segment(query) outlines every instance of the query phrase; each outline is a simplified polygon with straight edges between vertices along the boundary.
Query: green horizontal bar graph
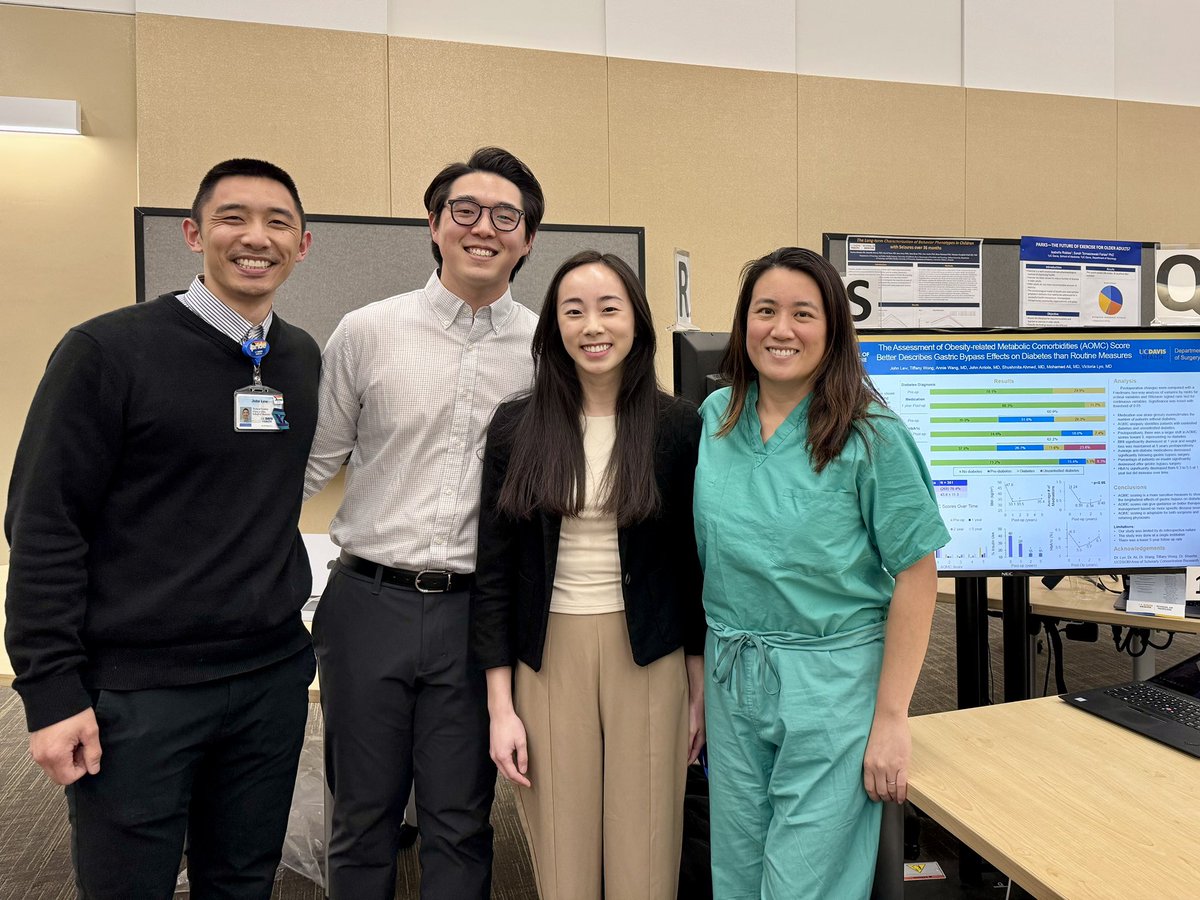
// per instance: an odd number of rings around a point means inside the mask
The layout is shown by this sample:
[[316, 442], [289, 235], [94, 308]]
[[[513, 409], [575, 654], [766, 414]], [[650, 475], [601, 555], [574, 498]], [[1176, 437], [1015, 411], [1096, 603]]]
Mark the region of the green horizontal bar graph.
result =
[[1060, 460], [1056, 458], [1021, 458], [1017, 459], [1001, 458], [953, 459], [939, 459], [928, 460], [931, 466], [1009, 467], [1028, 466], [1051, 466], [1060, 464]]
[[[980, 416], [976, 417], [968, 416], [931, 416], [929, 420], [931, 424], [958, 424], [981, 423], [998, 423], [1000, 418], [993, 416]], [[1072, 422], [1106, 422], [1106, 416], [1062, 415], [1057, 415], [1052, 418], [1055, 423]]]
[[1081, 394], [1102, 394], [1106, 392], [1106, 388], [1100, 387], [1053, 388], [1049, 387], [1014, 387], [1008, 388], [933, 388], [928, 392], [932, 395], [1005, 395], [1009, 394], [1024, 395]]
[[1107, 405], [1102, 401], [1073, 401], [1060, 403], [1034, 402], [974, 402], [930, 403], [930, 409], [1066, 409], [1103, 408]]
[[1075, 442], [1106, 435], [1106, 431], [1101, 429], [1092, 430], [1091, 435], [1082, 436], [1076, 435], [1065, 435], [1062, 429], [1048, 429], [1031, 431], [1019, 430], [1014, 431], [1002, 430], [988, 431], [984, 430], [974, 431], [965, 430], [943, 431], [930, 431], [930, 437], [937, 438], [973, 438], [977, 439], [988, 438], [1062, 438], [1071, 437]]
[[[931, 445], [930, 452], [998, 452], [999, 448], [994, 444], [986, 445]], [[1034, 449], [1042, 449], [1048, 451], [1060, 451], [1064, 450], [1065, 443], [1060, 442], [1055, 444], [1044, 444], [1032, 446], [1024, 446], [1021, 448], [1027, 450]]]

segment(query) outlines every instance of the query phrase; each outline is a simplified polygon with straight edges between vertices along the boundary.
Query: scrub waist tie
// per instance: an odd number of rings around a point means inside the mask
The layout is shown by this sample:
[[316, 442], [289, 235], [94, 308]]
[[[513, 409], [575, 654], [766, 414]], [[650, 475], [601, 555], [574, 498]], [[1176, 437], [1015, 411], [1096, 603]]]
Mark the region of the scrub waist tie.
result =
[[[717, 650], [712, 675], [713, 684], [732, 686], [734, 668], [745, 648], [750, 645], [759, 653], [759, 684], [764, 693], [772, 695], [779, 692], [781, 684], [778, 671], [773, 660], [767, 652], [767, 645], [759, 635], [746, 632], [740, 632], [726, 638], [716, 636]], [[738, 703], [742, 703], [741, 681], [737, 683]]]
[[[881, 621], [847, 631], [825, 636], [804, 635], [782, 632], [756, 633], [738, 630], [710, 621], [709, 625], [716, 647], [712, 678], [714, 684], [725, 685], [727, 690], [733, 687], [735, 668], [743, 652], [749, 647], [757, 652], [759, 659], [759, 685], [764, 693], [771, 695], [778, 694], [781, 687], [779, 672], [768, 649], [829, 651], [856, 647], [883, 639], [887, 623]], [[737, 683], [738, 702], [742, 702], [741, 685]]]

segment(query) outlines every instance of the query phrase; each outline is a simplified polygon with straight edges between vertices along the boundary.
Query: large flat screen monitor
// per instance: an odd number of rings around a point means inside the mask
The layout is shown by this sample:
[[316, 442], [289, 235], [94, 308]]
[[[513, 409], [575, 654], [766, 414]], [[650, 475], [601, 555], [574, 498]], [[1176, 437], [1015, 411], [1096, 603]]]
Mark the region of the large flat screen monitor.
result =
[[942, 574], [963, 575], [1166, 572], [1200, 564], [1200, 331], [1149, 329], [1091, 330], [860, 331], [861, 354], [872, 381], [912, 432], [929, 466], [940, 507], [953, 539], [937, 556]]

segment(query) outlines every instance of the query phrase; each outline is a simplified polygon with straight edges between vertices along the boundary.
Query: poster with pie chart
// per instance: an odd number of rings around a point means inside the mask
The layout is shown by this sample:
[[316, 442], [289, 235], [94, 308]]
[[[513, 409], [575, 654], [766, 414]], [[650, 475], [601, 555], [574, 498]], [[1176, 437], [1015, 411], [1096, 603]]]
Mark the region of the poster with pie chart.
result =
[[1140, 320], [1141, 245], [1137, 243], [1082, 239], [1023, 236], [1020, 247], [1020, 325], [1025, 326], [1123, 327], [1138, 325]]
[[1099, 291], [1098, 302], [1101, 311], [1108, 316], [1116, 316], [1121, 310], [1124, 303], [1122, 293], [1118, 287], [1110, 284], [1105, 286]]

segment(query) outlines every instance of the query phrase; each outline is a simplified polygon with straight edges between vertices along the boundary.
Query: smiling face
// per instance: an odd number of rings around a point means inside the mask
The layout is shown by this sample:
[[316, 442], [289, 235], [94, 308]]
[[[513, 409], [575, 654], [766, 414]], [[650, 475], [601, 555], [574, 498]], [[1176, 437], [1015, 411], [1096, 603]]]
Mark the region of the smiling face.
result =
[[[444, 287], [476, 309], [497, 299], [507, 290], [511, 273], [517, 264], [530, 250], [532, 243], [524, 218], [513, 232], [502, 232], [494, 227], [488, 210], [482, 210], [477, 221], [468, 227], [454, 221], [448, 205], [429, 213], [431, 235], [442, 256], [440, 279]], [[450, 189], [447, 202], [468, 198], [485, 207], [508, 206], [523, 212], [522, 195], [517, 186], [505, 178], [489, 172], [476, 171], [461, 176], [454, 181]]]
[[620, 384], [623, 364], [633, 345], [636, 329], [633, 306], [622, 281], [614, 271], [602, 263], [591, 263], [571, 269], [561, 280], [558, 292], [556, 312], [559, 329], [565, 349], [575, 364], [577, 373], [586, 391], [589, 385]]
[[276, 291], [290, 275], [296, 263], [305, 257], [311, 243], [311, 234], [302, 230], [299, 212], [287, 188], [271, 178], [231, 176], [219, 180], [201, 211], [199, 222], [189, 218], [183, 224], [184, 236], [191, 250], [203, 254], [204, 285], [219, 299], [251, 321], [260, 320], [270, 308]]
[[805, 273], [776, 266], [766, 271], [754, 285], [746, 319], [746, 350], [751, 363], [757, 371], [761, 388], [783, 390], [796, 402], [802, 399], [812, 390], [812, 378], [825, 355], [827, 343], [827, 325], [823, 298], [817, 282]]

